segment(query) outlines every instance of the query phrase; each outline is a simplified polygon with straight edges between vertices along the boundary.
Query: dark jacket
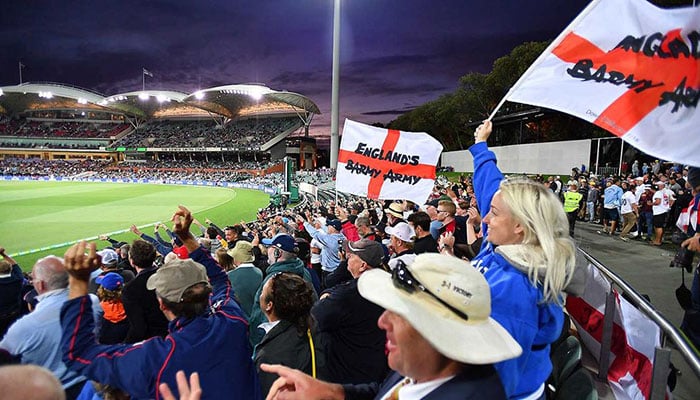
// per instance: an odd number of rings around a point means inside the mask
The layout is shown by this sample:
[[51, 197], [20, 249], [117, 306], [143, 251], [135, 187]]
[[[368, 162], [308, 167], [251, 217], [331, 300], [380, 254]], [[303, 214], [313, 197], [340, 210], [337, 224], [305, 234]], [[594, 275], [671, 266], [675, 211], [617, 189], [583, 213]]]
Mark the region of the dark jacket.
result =
[[1, 340], [8, 328], [16, 319], [20, 317], [23, 311], [23, 306], [22, 302], [24, 279], [21, 269], [17, 264], [13, 264], [9, 276], [0, 278], [0, 338]]
[[163, 337], [167, 335], [168, 331], [168, 322], [160, 309], [159, 304], [154, 291], [151, 291], [146, 288], [146, 283], [149, 277], [155, 273], [157, 268], [153, 267], [142, 271], [136, 275], [136, 277], [124, 287], [122, 294], [122, 301], [126, 312], [130, 327], [125, 339], [125, 343], [136, 343], [150, 338], [156, 336]]
[[207, 250], [200, 248], [190, 254], [191, 258], [205, 266], [213, 291], [211, 299], [211, 312], [188, 319], [180, 316], [169, 323], [169, 335], [165, 339], [157, 337], [135, 345], [99, 345], [95, 342], [93, 318], [87, 318], [92, 310], [84, 305], [91, 300], [87, 295], [64, 302], [61, 312], [63, 360], [69, 368], [93, 380], [126, 390], [135, 399], [159, 399], [158, 386], [166, 382], [170, 388], [177, 388], [175, 377], [176, 371], [183, 370], [187, 376], [193, 372], [199, 372], [203, 392], [202, 399], [229, 399], [252, 400], [262, 399], [258, 379], [247, 338], [247, 325], [244, 314], [232, 297], [230, 282], [222, 269], [211, 257]]
[[[312, 364], [310, 344], [309, 339], [306, 333], [300, 334], [295, 326], [290, 322], [282, 319], [278, 324], [271, 329], [263, 338], [261, 342], [256, 346], [254, 358], [263, 394], [268, 393], [272, 384], [278, 377], [278, 375], [264, 372], [260, 370], [260, 364], [264, 363], [271, 364], [281, 364], [291, 368], [300, 370], [305, 373], [311, 375], [312, 373]], [[316, 362], [317, 371], [320, 369], [318, 355], [321, 353], [317, 350], [315, 353], [317, 357]], [[313, 337], [315, 347], [319, 344], [315, 333]]]
[[429, 234], [422, 238], [417, 238], [414, 243], [414, 247], [413, 249], [415, 254], [430, 253], [438, 253], [438, 244], [436, 240], [432, 237], [433, 236]]
[[21, 307], [23, 282], [24, 278], [20, 267], [16, 264], [11, 266], [11, 270], [9, 276], [0, 278], [0, 316], [15, 314], [19, 315]]
[[388, 368], [385, 352], [386, 334], [377, 325], [378, 318], [385, 311], [375, 304], [363, 298], [360, 294], [357, 287], [357, 278], [339, 285], [327, 291], [331, 295], [316, 303], [311, 312], [317, 322], [318, 330], [325, 345], [327, 380], [337, 383], [364, 383], [381, 381], [386, 375]]
[[[463, 400], [486, 399], [493, 400], [506, 399], [502, 385], [494, 368], [490, 365], [473, 366], [466, 366], [463, 371], [422, 398], [424, 400]], [[346, 400], [361, 400], [380, 399], [405, 377], [392, 371], [382, 384], [348, 385], [343, 385]]]

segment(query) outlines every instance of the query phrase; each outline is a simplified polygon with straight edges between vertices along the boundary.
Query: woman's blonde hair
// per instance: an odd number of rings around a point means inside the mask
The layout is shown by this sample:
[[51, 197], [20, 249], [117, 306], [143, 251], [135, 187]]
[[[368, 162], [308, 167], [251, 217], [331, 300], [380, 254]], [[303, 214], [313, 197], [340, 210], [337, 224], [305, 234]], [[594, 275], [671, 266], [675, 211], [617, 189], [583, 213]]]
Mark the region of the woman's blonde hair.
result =
[[[543, 185], [524, 178], [503, 180], [500, 186], [500, 191], [505, 204], [509, 207], [512, 215], [523, 227], [524, 235], [522, 244], [533, 246], [542, 251], [531, 251], [525, 253], [528, 270], [528, 277], [535, 286], [538, 281], [542, 284], [545, 301], [559, 303], [559, 295], [568, 284], [572, 276], [575, 265], [575, 245], [568, 232], [568, 222], [562, 204], [552, 191], [548, 189]], [[543, 267], [543, 271], [538, 271]]]

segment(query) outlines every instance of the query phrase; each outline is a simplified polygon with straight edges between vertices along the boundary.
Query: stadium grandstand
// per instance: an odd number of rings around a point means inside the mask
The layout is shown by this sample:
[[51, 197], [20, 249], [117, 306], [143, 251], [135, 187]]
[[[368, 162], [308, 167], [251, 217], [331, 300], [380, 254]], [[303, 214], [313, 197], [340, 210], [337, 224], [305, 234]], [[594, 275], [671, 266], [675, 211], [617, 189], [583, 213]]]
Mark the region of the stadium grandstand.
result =
[[307, 135], [313, 116], [320, 113], [318, 106], [310, 99], [300, 94], [274, 90], [260, 84], [246, 84], [228, 85], [199, 90], [191, 94], [166, 90], [144, 90], [105, 96], [96, 92], [64, 84], [52, 83], [24, 83], [19, 85], [0, 87], [0, 158], [6, 165], [37, 165], [37, 161], [59, 161], [105, 160], [91, 165], [106, 169], [123, 169], [137, 167], [156, 170], [204, 168], [229, 170], [233, 173], [241, 169], [260, 172], [287, 156], [294, 159], [298, 169], [309, 170], [317, 168], [317, 148], [314, 139]]

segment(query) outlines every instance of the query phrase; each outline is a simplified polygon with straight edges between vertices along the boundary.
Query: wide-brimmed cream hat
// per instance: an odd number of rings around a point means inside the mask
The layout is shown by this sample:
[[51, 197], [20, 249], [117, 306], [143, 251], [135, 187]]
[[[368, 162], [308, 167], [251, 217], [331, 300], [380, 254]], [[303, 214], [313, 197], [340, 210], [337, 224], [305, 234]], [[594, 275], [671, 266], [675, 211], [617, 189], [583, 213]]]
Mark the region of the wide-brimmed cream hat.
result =
[[376, 304], [403, 317], [440, 353], [450, 359], [469, 364], [490, 364], [517, 357], [522, 353], [521, 347], [501, 325], [490, 317], [491, 307], [490, 289], [483, 275], [469, 264], [454, 257], [433, 253], [425, 253], [417, 256], [411, 265], [397, 267], [391, 274], [379, 269], [374, 269], [364, 272], [358, 280], [358, 290], [363, 297]]

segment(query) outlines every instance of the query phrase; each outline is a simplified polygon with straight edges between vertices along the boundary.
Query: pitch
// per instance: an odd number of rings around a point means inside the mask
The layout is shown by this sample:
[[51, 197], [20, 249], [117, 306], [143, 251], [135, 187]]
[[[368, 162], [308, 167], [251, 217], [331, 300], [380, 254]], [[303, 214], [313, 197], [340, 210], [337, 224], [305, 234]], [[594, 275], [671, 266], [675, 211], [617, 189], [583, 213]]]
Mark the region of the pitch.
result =
[[[80, 239], [95, 240], [99, 234], [107, 234], [116, 239], [130, 242], [137, 237], [127, 229], [134, 223], [146, 234], [153, 235], [153, 225], [160, 221], [167, 223], [178, 204], [186, 205], [203, 224], [206, 217], [222, 226], [254, 219], [257, 209], [267, 205], [270, 196], [262, 192], [253, 190], [194, 186], [77, 182], [13, 181], [0, 181], [0, 213], [3, 217], [0, 221], [0, 243], [18, 262], [24, 271], [30, 270], [36, 259], [51, 254], [62, 256], [67, 246]], [[98, 247], [108, 246], [109, 242], [99, 241]]]

